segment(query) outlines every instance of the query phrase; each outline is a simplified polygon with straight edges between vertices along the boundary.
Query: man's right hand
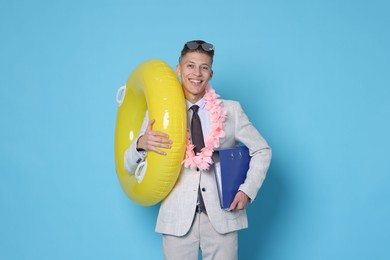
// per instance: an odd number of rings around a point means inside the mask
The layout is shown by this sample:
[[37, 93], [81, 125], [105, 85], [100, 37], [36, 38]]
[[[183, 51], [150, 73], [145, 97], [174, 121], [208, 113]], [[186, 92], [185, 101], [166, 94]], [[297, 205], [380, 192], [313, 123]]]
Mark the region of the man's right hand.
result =
[[170, 149], [171, 147], [172, 142], [167, 134], [159, 131], [155, 131], [151, 129], [155, 121], [154, 119], [153, 119], [148, 122], [148, 124], [147, 128], [144, 134], [138, 139], [137, 148], [138, 149], [142, 149], [148, 151], [153, 151], [157, 153], [162, 155], [166, 155], [166, 153], [158, 148], [163, 148]]

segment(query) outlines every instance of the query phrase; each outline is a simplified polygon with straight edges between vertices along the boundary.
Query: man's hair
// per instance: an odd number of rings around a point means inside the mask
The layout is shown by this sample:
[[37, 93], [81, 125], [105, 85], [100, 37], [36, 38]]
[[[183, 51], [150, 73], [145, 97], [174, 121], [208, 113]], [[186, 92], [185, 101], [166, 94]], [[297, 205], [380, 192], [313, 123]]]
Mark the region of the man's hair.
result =
[[[184, 44], [184, 46], [181, 52], [181, 57], [180, 55], [179, 62], [180, 62], [183, 56], [190, 52], [198, 52], [203, 53], [207, 55], [211, 58], [211, 64], [213, 63], [214, 51], [214, 47], [210, 50], [204, 50], [201, 45], [206, 42], [202, 40], [192, 40], [194, 41], [190, 41]], [[196, 42], [199, 46], [195, 49], [191, 49], [186, 45], [191, 42]]]

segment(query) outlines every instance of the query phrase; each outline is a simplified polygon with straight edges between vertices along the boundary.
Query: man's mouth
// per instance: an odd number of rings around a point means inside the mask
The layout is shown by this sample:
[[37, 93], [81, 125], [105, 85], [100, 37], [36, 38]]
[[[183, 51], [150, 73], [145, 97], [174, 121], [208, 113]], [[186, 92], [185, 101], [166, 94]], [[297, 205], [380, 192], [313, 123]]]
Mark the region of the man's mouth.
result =
[[200, 80], [190, 79], [189, 81], [193, 84], [197, 85], [198, 84], [202, 83], [202, 81]]

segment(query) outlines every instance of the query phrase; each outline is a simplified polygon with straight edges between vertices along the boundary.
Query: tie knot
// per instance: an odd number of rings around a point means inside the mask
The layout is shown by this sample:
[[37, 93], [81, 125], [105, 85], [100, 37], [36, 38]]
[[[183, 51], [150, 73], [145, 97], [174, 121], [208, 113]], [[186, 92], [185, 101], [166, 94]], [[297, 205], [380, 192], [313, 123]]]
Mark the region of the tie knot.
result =
[[198, 105], [194, 105], [190, 108], [192, 109], [194, 113], [197, 113], [199, 109], [199, 106]]

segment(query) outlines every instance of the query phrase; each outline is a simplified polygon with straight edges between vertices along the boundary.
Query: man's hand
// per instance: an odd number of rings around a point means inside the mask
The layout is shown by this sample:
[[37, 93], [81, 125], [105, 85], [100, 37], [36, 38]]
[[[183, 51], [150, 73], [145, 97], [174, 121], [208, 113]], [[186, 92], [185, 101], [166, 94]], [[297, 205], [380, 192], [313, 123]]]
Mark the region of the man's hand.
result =
[[238, 191], [233, 201], [230, 206], [230, 211], [241, 210], [246, 208], [249, 200], [249, 198], [244, 192], [240, 191]]
[[143, 149], [147, 151], [153, 151], [157, 153], [162, 155], [166, 155], [166, 153], [158, 148], [163, 148], [170, 149], [171, 147], [172, 141], [170, 140], [168, 135], [162, 132], [152, 130], [152, 127], [155, 121], [154, 119], [149, 121], [147, 128], [144, 134], [138, 139], [137, 148], [138, 149]]

